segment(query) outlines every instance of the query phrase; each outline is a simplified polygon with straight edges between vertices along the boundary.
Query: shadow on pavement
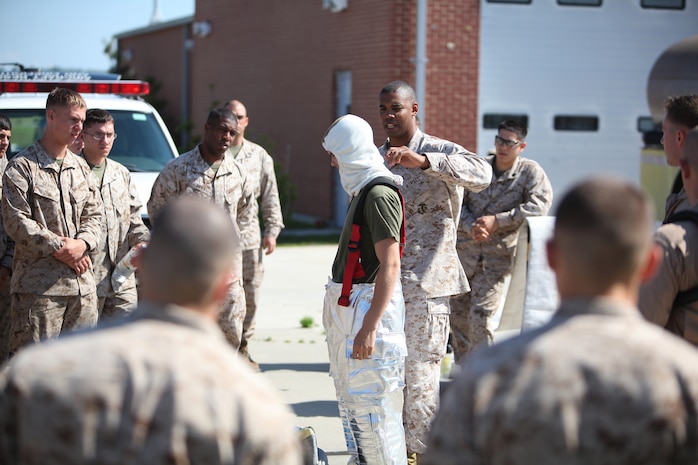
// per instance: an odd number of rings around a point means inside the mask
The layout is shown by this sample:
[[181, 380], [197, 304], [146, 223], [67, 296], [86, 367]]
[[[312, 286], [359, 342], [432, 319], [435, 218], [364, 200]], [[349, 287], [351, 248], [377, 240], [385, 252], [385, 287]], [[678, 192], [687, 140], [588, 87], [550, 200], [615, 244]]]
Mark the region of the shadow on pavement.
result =
[[299, 417], [329, 417], [334, 418], [339, 416], [337, 401], [325, 400], [319, 401], [312, 401], [295, 403], [290, 405], [294, 412]]
[[268, 363], [260, 363], [260, 369], [264, 372], [286, 370], [306, 372], [312, 372], [329, 373], [329, 363], [312, 363], [308, 364], [298, 363], [282, 363], [278, 364]]

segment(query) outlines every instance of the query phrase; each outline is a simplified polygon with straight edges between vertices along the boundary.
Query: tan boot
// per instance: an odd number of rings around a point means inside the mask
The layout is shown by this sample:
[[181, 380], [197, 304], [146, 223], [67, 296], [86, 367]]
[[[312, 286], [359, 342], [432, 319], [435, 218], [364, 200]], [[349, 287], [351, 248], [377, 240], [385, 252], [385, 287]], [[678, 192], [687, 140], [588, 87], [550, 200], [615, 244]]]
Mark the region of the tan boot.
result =
[[417, 465], [418, 463], [418, 454], [414, 452], [409, 452], [408, 450], [407, 457], [407, 461], [408, 465]]
[[252, 359], [249, 353], [247, 348], [247, 344], [245, 344], [240, 347], [239, 351], [239, 355], [248, 362], [251, 368], [255, 371], [259, 372], [260, 370], [259, 364]]

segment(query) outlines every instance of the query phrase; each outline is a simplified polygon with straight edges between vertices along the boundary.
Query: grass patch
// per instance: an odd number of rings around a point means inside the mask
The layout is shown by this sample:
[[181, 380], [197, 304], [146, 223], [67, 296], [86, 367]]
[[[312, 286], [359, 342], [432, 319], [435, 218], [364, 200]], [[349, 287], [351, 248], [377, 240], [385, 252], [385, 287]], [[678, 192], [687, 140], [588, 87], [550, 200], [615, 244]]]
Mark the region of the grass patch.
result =
[[313, 318], [309, 316], [305, 316], [300, 320], [300, 324], [302, 328], [310, 328], [314, 326], [314, 320]]
[[328, 228], [324, 222], [315, 222], [291, 217], [290, 219], [284, 218], [285, 227], [277, 239], [277, 245], [282, 246], [316, 245], [337, 244], [339, 241], [340, 230]]
[[277, 241], [277, 246], [292, 246], [315, 245], [338, 244], [339, 240], [339, 233], [330, 233], [332, 232], [318, 234], [298, 235], [300, 234], [289, 235], [282, 232]]

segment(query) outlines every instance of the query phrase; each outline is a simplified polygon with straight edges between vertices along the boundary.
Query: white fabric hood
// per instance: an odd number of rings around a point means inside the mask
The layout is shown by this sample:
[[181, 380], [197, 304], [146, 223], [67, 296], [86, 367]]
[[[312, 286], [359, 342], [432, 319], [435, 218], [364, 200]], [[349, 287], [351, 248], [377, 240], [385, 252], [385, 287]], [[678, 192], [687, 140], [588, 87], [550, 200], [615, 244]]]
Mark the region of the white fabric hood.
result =
[[393, 179], [397, 185], [402, 185], [402, 177], [394, 174], [385, 166], [383, 158], [374, 144], [372, 127], [363, 119], [357, 116], [349, 114], [339, 118], [330, 126], [322, 144], [325, 150], [335, 155], [339, 166], [339, 172], [342, 185], [345, 191], [352, 196], [357, 195], [364, 186], [377, 177], [387, 177]]

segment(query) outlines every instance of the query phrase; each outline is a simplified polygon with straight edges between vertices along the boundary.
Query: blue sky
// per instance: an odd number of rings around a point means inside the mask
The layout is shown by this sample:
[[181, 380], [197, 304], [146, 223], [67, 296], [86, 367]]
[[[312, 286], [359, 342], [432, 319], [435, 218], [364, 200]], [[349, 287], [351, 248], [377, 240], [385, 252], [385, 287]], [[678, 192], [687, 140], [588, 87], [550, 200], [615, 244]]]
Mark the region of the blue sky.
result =
[[[105, 1], [73, 0], [67, 2], [59, 0], [0, 0], [0, 15], [2, 19], [3, 43], [0, 47], [0, 63], [20, 63], [28, 67], [38, 67], [44, 69], [55, 67], [74, 70], [105, 71], [112, 65], [103, 51], [106, 43], [116, 34], [149, 25], [154, 11], [154, 0], [109, 0]], [[158, 0], [160, 16], [163, 22], [194, 14], [195, 0]]]

